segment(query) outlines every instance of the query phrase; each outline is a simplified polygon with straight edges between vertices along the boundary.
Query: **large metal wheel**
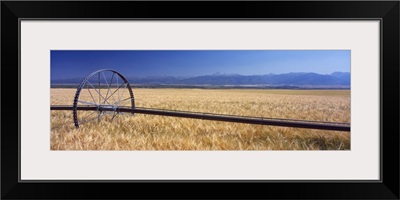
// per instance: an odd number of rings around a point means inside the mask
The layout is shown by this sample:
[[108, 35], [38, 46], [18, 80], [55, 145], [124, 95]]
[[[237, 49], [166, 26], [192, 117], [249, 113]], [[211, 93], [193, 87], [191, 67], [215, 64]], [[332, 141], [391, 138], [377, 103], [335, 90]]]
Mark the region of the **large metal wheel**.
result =
[[81, 83], [77, 89], [74, 99], [73, 106], [73, 113], [74, 123], [77, 128], [81, 125], [89, 123], [100, 122], [101, 120], [112, 121], [119, 114], [118, 109], [120, 107], [129, 107], [133, 109], [135, 108], [134, 96], [130, 85], [126, 78], [116, 71], [111, 69], [102, 69], [89, 74]]

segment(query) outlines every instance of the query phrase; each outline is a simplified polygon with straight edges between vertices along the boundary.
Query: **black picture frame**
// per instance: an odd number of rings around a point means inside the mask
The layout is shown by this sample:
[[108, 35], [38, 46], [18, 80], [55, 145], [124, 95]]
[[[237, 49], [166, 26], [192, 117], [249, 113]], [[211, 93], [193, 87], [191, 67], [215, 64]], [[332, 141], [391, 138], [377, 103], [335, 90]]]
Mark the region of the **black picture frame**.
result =
[[[1, 138], [1, 199], [117, 199], [126, 198], [130, 199], [191, 198], [235, 198], [248, 199], [252, 198], [273, 199], [399, 199], [399, 23], [400, 2], [396, 1], [354, 1], [350, 2], [342, 1], [255, 1], [251, 2], [229, 1], [210, 2], [212, 1], [192, 2], [177, 1], [173, 2], [161, 1], [157, 2], [119, 1], [114, 2], [102, 1], [62, 1], [58, 2], [46, 1], [1, 1], [1, 80]], [[193, 20], [200, 19], [204, 20], [223, 19], [316, 19], [334, 19], [338, 20], [359, 19], [381, 19], [381, 122], [381, 181], [334, 182], [304, 181], [178, 181], [108, 182], [82, 181], [38, 182], [19, 182], [19, 155], [20, 109], [19, 40], [19, 23], [21, 18], [26, 19], [172, 19]]]

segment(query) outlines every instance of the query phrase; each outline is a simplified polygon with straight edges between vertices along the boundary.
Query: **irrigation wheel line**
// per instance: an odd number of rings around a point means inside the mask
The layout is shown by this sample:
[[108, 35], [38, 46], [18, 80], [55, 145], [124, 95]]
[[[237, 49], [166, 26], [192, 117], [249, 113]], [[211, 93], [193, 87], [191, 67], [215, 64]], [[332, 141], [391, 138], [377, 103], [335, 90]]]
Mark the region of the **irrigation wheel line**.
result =
[[[119, 113], [118, 108], [126, 104], [126, 103], [130, 104], [129, 108], [134, 109], [135, 107], [135, 103], [133, 93], [130, 85], [126, 78], [123, 75], [116, 71], [111, 69], [103, 69], [91, 73], [81, 82], [77, 89], [73, 103], [73, 118], [75, 127], [79, 128], [80, 125], [96, 120], [99, 122], [103, 119], [112, 121]], [[80, 109], [80, 107], [92, 107], [89, 109]], [[129, 94], [129, 98], [124, 98], [124, 94]]]
[[[341, 131], [350, 132], [350, 125], [351, 124], [347, 123], [316, 121], [295, 120], [291, 119], [269, 118], [252, 117], [248, 116], [230, 115], [217, 114], [203, 113], [184, 111], [172, 111], [160, 109], [137, 107], [133, 109], [128, 107], [118, 107], [117, 110], [118, 113], [133, 113], [164, 116], [196, 119], [217, 121], [230, 122], [251, 124], [276, 126], [298, 128], [299, 128], [326, 130]], [[51, 110], [61, 110], [65, 111], [69, 110], [73, 110], [73, 106], [63, 105], [58, 105], [56, 106], [51, 106]], [[98, 109], [94, 106], [82, 106], [77, 108], [78, 110], [87, 111], [93, 111]]]
[[[141, 108], [135, 107], [135, 103], [133, 93], [130, 85], [126, 78], [115, 70], [109, 69], [101, 69], [90, 74], [82, 81], [77, 89], [72, 106], [64, 105], [50, 105], [51, 110], [73, 110], [74, 124], [76, 128], [83, 124], [96, 120], [100, 122], [101, 119], [112, 121], [118, 114], [125, 113], [138, 113], [142, 114], [166, 116], [218, 121], [241, 123], [289, 127], [325, 130], [329, 130], [350, 132], [350, 123], [341, 123], [318, 121], [305, 121], [301, 120], [258, 117], [231, 115], [226, 115], [210, 113], [205, 113], [148, 108]], [[129, 97], [125, 99], [124, 94], [129, 94]], [[131, 105], [125, 105], [127, 103]]]

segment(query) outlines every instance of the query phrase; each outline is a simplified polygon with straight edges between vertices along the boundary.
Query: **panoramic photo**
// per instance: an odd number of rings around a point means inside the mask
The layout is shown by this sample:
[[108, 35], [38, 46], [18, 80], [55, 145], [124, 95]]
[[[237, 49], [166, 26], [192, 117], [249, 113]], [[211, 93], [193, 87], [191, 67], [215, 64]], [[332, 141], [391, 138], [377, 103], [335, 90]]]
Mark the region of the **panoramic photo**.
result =
[[350, 76], [351, 50], [346, 50], [51, 50], [50, 103], [50, 150], [57, 150], [347, 150], [351, 149], [350, 121], [351, 99]]

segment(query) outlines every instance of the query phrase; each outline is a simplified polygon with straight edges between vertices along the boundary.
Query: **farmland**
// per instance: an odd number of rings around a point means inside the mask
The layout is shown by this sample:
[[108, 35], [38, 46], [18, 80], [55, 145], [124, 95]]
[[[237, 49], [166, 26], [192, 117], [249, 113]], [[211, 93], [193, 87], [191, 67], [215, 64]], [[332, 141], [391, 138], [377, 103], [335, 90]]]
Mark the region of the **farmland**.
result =
[[[57, 150], [350, 150], [350, 133], [346, 132], [306, 129], [245, 124], [148, 115], [138, 114], [133, 115], [129, 114], [119, 115], [111, 120], [94, 121], [83, 125], [78, 129], [74, 127], [72, 111], [51, 111], [51, 125], [50, 150]], [[133, 89], [136, 106], [141, 107], [235, 115], [264, 117], [269, 118], [281, 118], [316, 121], [343, 122], [350, 123], [350, 90], [272, 90], [250, 89]], [[51, 89], [51, 105], [72, 105], [76, 89]], [[82, 97], [88, 94], [82, 93]]]

